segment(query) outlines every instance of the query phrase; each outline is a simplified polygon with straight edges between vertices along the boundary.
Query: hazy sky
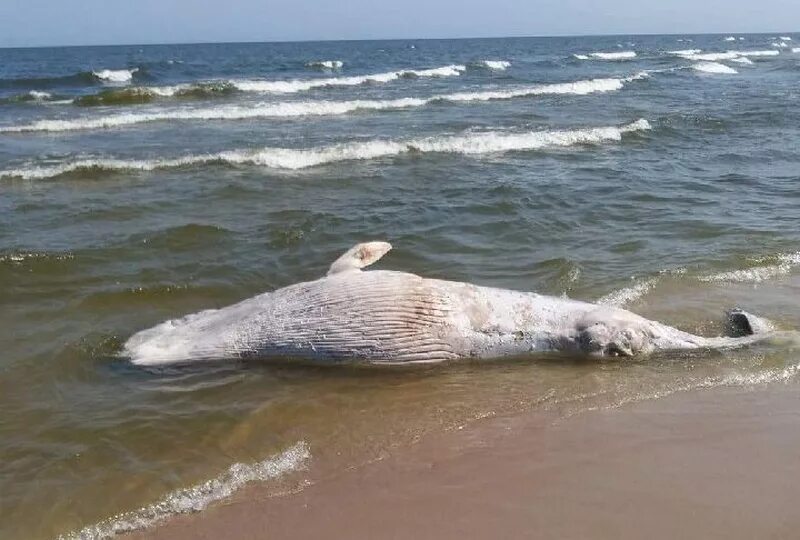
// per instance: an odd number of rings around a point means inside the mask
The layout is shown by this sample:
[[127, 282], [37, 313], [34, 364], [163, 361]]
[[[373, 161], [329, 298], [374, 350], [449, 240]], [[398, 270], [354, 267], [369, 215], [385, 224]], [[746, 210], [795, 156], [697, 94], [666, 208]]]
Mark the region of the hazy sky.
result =
[[767, 32], [800, 30], [800, 0], [380, 0], [0, 0], [0, 46], [245, 41], [454, 37], [510, 36], [639, 33]]

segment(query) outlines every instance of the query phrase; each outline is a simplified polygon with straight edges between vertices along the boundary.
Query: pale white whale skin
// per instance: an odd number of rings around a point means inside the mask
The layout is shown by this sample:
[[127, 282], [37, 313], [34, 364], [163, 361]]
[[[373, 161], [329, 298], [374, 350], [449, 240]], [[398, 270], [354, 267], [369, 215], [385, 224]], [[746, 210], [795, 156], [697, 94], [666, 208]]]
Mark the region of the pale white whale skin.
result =
[[634, 356], [661, 350], [739, 347], [763, 338], [772, 331], [768, 322], [741, 311], [732, 312], [731, 321], [742, 337], [700, 337], [645, 318], [623, 309], [568, 299], [442, 280], [423, 278], [414, 274], [387, 270], [361, 271], [392, 249], [386, 242], [370, 242], [354, 246], [331, 265], [328, 275], [315, 281], [300, 283], [265, 293], [221, 309], [204, 311], [166, 322], [133, 335], [124, 345], [123, 354], [137, 365], [151, 366], [198, 361], [266, 357], [286, 357], [320, 361], [353, 360], [374, 363], [429, 363], [463, 358], [486, 359], [546, 352], [599, 356]]

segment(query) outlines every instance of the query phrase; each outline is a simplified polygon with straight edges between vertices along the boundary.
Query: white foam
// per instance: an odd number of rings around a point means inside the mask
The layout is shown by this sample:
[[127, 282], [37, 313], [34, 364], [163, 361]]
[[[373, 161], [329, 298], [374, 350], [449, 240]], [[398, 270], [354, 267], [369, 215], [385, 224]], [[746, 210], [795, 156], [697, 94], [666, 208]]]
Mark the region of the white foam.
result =
[[315, 61], [306, 63], [306, 67], [321, 69], [330, 69], [330, 70], [343, 68], [344, 62], [340, 60], [324, 60], [322, 61]]
[[637, 53], [633, 51], [620, 51], [618, 52], [594, 52], [589, 55], [593, 58], [605, 60], [610, 60], [614, 61], [623, 60], [629, 60], [635, 58], [637, 55]]
[[236, 120], [274, 117], [278, 118], [331, 115], [341, 115], [360, 110], [387, 110], [420, 107], [436, 102], [476, 102], [552, 94], [572, 94], [579, 95], [620, 90], [626, 82], [643, 78], [648, 75], [643, 72], [624, 79], [600, 79], [522, 87], [506, 90], [441, 94], [426, 98], [401, 98], [389, 100], [313, 101], [296, 101], [269, 103], [260, 103], [249, 106], [235, 105], [222, 105], [204, 108], [185, 108], [152, 112], [128, 112], [104, 116], [98, 116], [64, 120], [40, 120], [30, 124], [13, 126], [0, 126], [0, 133], [43, 132], [54, 132], [114, 128], [158, 121], [179, 120]]
[[681, 56], [695, 55], [700, 53], [703, 51], [700, 49], [686, 49], [682, 50], [667, 51], [667, 54]]
[[37, 101], [43, 101], [52, 98], [52, 96], [49, 92], [32, 90], [27, 94]]
[[751, 65], [754, 63], [749, 58], [745, 57], [739, 57], [729, 60], [732, 62], [741, 64], [746, 65]]
[[19, 169], [0, 171], [0, 178], [43, 179], [83, 170], [126, 171], [148, 171], [202, 164], [219, 163], [238, 165], [246, 164], [278, 169], [296, 170], [331, 163], [354, 160], [364, 160], [408, 154], [446, 153], [474, 155], [519, 151], [528, 151], [551, 147], [561, 147], [621, 140], [624, 134], [649, 130], [651, 126], [647, 120], [641, 119], [626, 125], [572, 130], [513, 133], [492, 131], [451, 136], [441, 136], [407, 140], [374, 140], [307, 149], [294, 149], [269, 147], [258, 150], [235, 150], [209, 154], [191, 155], [178, 158], [149, 160], [89, 159], [75, 160], [48, 166], [35, 166]]
[[780, 54], [779, 51], [769, 50], [753, 50], [749, 51], [736, 51], [736, 54], [740, 56], [751, 57], [757, 57], [776, 56]]
[[466, 66], [462, 65], [450, 65], [441, 67], [421, 70], [407, 70], [398, 72], [400, 77], [448, 77], [457, 76], [466, 70]]
[[573, 54], [572, 56], [577, 59], [582, 60], [589, 60], [589, 56], [588, 55], [580, 54]]
[[490, 69], [495, 70], [502, 71], [507, 69], [511, 64], [510, 62], [502, 60], [484, 60], [479, 63]]
[[282, 81], [268, 80], [232, 80], [228, 82], [240, 91], [267, 93], [293, 93], [311, 90], [317, 88], [356, 86], [371, 83], [385, 83], [403, 78], [420, 77], [451, 77], [461, 75], [466, 69], [465, 65], [448, 65], [436, 68], [417, 70], [404, 70], [356, 76], [309, 79], [299, 79]]
[[734, 59], [745, 57], [751, 57], [774, 56], [779, 54], [779, 51], [769, 50], [756, 50], [752, 51], [732, 51], [711, 53], [699, 54], [690, 54], [688, 52], [678, 55], [690, 60], [704, 62], [714, 62], [736, 60]]
[[646, 294], [658, 283], [659, 279], [654, 277], [642, 280], [636, 280], [633, 285], [612, 292], [598, 299], [596, 303], [603, 305], [608, 305], [621, 307], [640, 298]]
[[103, 81], [115, 83], [124, 83], [129, 82], [133, 79], [133, 74], [137, 72], [139, 68], [135, 68], [130, 70], [125, 69], [119, 70], [110, 70], [106, 69], [99, 71], [94, 71], [93, 75], [97, 78]]
[[719, 273], [706, 276], [701, 276], [699, 279], [706, 282], [743, 282], [758, 283], [790, 273], [794, 267], [800, 265], [800, 252], [785, 254], [780, 255], [775, 258], [767, 258], [757, 259], [753, 262], [771, 262], [771, 264], [738, 270]]
[[792, 48], [792, 53], [800, 53], [800, 47], [795, 47], [797, 48]]
[[733, 52], [722, 52], [720, 53], [689, 54], [681, 54], [679, 55], [689, 60], [707, 62], [713, 62], [731, 60], [740, 57], [739, 53]]
[[770, 44], [772, 45], [771, 46], [778, 48], [787, 48], [790, 46], [785, 42], [774, 42]]
[[63, 540], [97, 540], [111, 538], [119, 534], [151, 527], [174, 515], [201, 511], [213, 503], [228, 498], [248, 483], [272, 480], [291, 472], [304, 469], [311, 456], [308, 445], [302, 440], [280, 454], [271, 457], [263, 461], [252, 464], [236, 463], [218, 477], [192, 487], [176, 490], [157, 502], [134, 511], [123, 513], [77, 531], [59, 536]]
[[779, 39], [783, 41], [792, 41], [792, 37], [788, 36], [780, 36], [780, 38]]
[[735, 41], [736, 41], [736, 37], [730, 36], [726, 37], [725, 36], [724, 41], [730, 42]]
[[583, 95], [621, 90], [626, 82], [643, 78], [647, 74], [638, 74], [626, 79], [609, 78], [605, 79], [596, 79], [572, 82], [543, 85], [506, 90], [455, 93], [437, 96], [430, 101], [444, 101], [457, 102], [480, 101], [499, 100], [540, 95], [553, 95], [562, 94]]
[[720, 74], [737, 74], [738, 72], [734, 69], [728, 66], [719, 63], [713, 62], [699, 62], [692, 66], [695, 70], [707, 73]]

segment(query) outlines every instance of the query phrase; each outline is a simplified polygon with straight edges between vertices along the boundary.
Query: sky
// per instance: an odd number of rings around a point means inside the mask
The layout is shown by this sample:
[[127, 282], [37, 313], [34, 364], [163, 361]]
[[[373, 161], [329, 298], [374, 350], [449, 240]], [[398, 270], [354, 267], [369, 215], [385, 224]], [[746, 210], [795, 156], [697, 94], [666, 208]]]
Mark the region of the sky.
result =
[[71, 45], [315, 40], [529, 36], [607, 34], [786, 32], [800, 30], [800, 0], [401, 0], [7, 0], [0, 0], [0, 47]]

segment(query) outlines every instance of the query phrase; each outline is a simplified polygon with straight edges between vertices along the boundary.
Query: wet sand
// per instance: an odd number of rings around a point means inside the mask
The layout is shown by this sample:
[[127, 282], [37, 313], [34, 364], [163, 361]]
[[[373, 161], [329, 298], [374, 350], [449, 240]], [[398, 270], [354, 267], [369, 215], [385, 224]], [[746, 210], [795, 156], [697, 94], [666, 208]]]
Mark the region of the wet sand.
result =
[[529, 413], [511, 417], [484, 419], [458, 430], [431, 437], [384, 460], [324, 478], [294, 494], [269, 498], [252, 488], [236, 500], [195, 515], [179, 516], [159, 528], [130, 535], [137, 538], [181, 539], [256, 538], [294, 539], [409, 538], [612, 538], [616, 539], [665, 538], [796, 538], [800, 533], [800, 385], [777, 384], [753, 389], [734, 388], [698, 391], [558, 419], [551, 413]]

